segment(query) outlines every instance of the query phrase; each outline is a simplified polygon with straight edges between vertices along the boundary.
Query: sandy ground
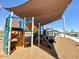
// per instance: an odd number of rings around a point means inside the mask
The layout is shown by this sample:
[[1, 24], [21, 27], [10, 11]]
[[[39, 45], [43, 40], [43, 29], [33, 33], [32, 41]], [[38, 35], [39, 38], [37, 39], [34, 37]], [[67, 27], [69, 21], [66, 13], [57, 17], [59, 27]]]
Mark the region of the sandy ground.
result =
[[4, 32], [0, 30], [0, 39], [4, 38]]
[[58, 37], [56, 39], [56, 43], [55, 43], [52, 45], [53, 49], [50, 49], [44, 45], [41, 45], [41, 47], [38, 47], [34, 45], [31, 49], [31, 47], [23, 48], [21, 47], [16, 49], [10, 56], [4, 55], [4, 53], [2, 51], [2, 43], [0, 43], [0, 59], [59, 59], [57, 58], [64, 59], [79, 59], [79, 44], [75, 42], [70, 39], [66, 38], [67, 39]]
[[3, 42], [0, 38], [0, 58], [3, 54]]
[[56, 43], [54, 45], [56, 49], [58, 55], [60, 59], [79, 59], [79, 43], [77, 43], [72, 40], [68, 38], [56, 38]]

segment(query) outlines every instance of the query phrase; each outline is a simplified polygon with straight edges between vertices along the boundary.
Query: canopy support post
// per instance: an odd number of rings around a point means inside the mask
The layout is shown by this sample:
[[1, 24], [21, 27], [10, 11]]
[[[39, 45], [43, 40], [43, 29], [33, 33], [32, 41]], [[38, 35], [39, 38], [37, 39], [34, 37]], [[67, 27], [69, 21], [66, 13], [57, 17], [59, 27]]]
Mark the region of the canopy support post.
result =
[[38, 27], [39, 25], [38, 34], [38, 46], [40, 46], [40, 40], [41, 30], [41, 26], [39, 22]]
[[[23, 26], [24, 32], [24, 37], [25, 35], [25, 25], [26, 17], [24, 17], [23, 24], [24, 22]], [[25, 36], [23, 39], [23, 47], [24, 49], [24, 45], [25, 41], [24, 43], [25, 39]]]
[[32, 17], [32, 32], [31, 43], [31, 47], [33, 47], [33, 43], [34, 31], [34, 17]]
[[65, 17], [65, 16], [62, 17], [63, 21], [63, 29], [64, 39], [65, 37], [66, 31], [65, 33], [66, 28]]

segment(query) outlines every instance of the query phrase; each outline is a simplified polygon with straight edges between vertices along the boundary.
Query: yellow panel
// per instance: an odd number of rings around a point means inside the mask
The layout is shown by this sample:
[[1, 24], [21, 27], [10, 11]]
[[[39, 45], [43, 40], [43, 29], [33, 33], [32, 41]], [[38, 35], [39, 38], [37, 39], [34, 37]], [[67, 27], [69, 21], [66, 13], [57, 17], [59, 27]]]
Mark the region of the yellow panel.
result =
[[37, 26], [34, 26], [34, 33], [38, 32], [38, 30]]

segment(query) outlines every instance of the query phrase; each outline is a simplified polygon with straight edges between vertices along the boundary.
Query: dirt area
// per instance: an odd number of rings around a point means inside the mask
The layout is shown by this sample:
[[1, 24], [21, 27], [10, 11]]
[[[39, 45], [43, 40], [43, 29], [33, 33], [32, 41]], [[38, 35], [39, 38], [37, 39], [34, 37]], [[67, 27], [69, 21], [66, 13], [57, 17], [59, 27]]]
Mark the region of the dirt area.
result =
[[3, 40], [1, 38], [0, 43], [0, 57], [3, 56]]
[[79, 43], [77, 43], [72, 40], [68, 38], [56, 38], [56, 43], [54, 45], [56, 49], [58, 55], [60, 59], [79, 59]]
[[18, 48], [9, 56], [4, 55], [3, 52], [1, 54], [2, 49], [1, 51], [2, 47], [2, 43], [0, 43], [0, 59], [59, 59], [57, 58], [62, 59], [79, 59], [79, 44], [75, 42], [70, 39], [66, 38], [67, 39], [58, 37], [56, 39], [56, 43], [55, 43], [52, 45], [53, 49], [50, 49], [44, 45], [42, 45], [39, 47], [35, 46], [35, 44], [32, 48], [30, 47], [24, 48], [20, 47]]
[[1, 31], [0, 29], [0, 39], [4, 38], [4, 31]]

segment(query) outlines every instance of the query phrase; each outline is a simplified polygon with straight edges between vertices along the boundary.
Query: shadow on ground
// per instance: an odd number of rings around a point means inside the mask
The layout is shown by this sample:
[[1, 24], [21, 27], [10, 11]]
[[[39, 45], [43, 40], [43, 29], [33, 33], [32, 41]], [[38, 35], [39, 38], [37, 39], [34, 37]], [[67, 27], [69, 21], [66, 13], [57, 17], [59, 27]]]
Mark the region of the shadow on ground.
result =
[[[56, 59], [59, 59], [58, 55], [54, 46], [54, 42], [51, 46], [52, 46], [52, 49], [47, 46], [46, 44], [42, 43], [41, 44], [39, 48], [43, 50], [49, 54]], [[38, 46], [38, 44], [34, 44], [37, 46]], [[56, 42], [55, 41], [55, 43], [56, 43]]]

